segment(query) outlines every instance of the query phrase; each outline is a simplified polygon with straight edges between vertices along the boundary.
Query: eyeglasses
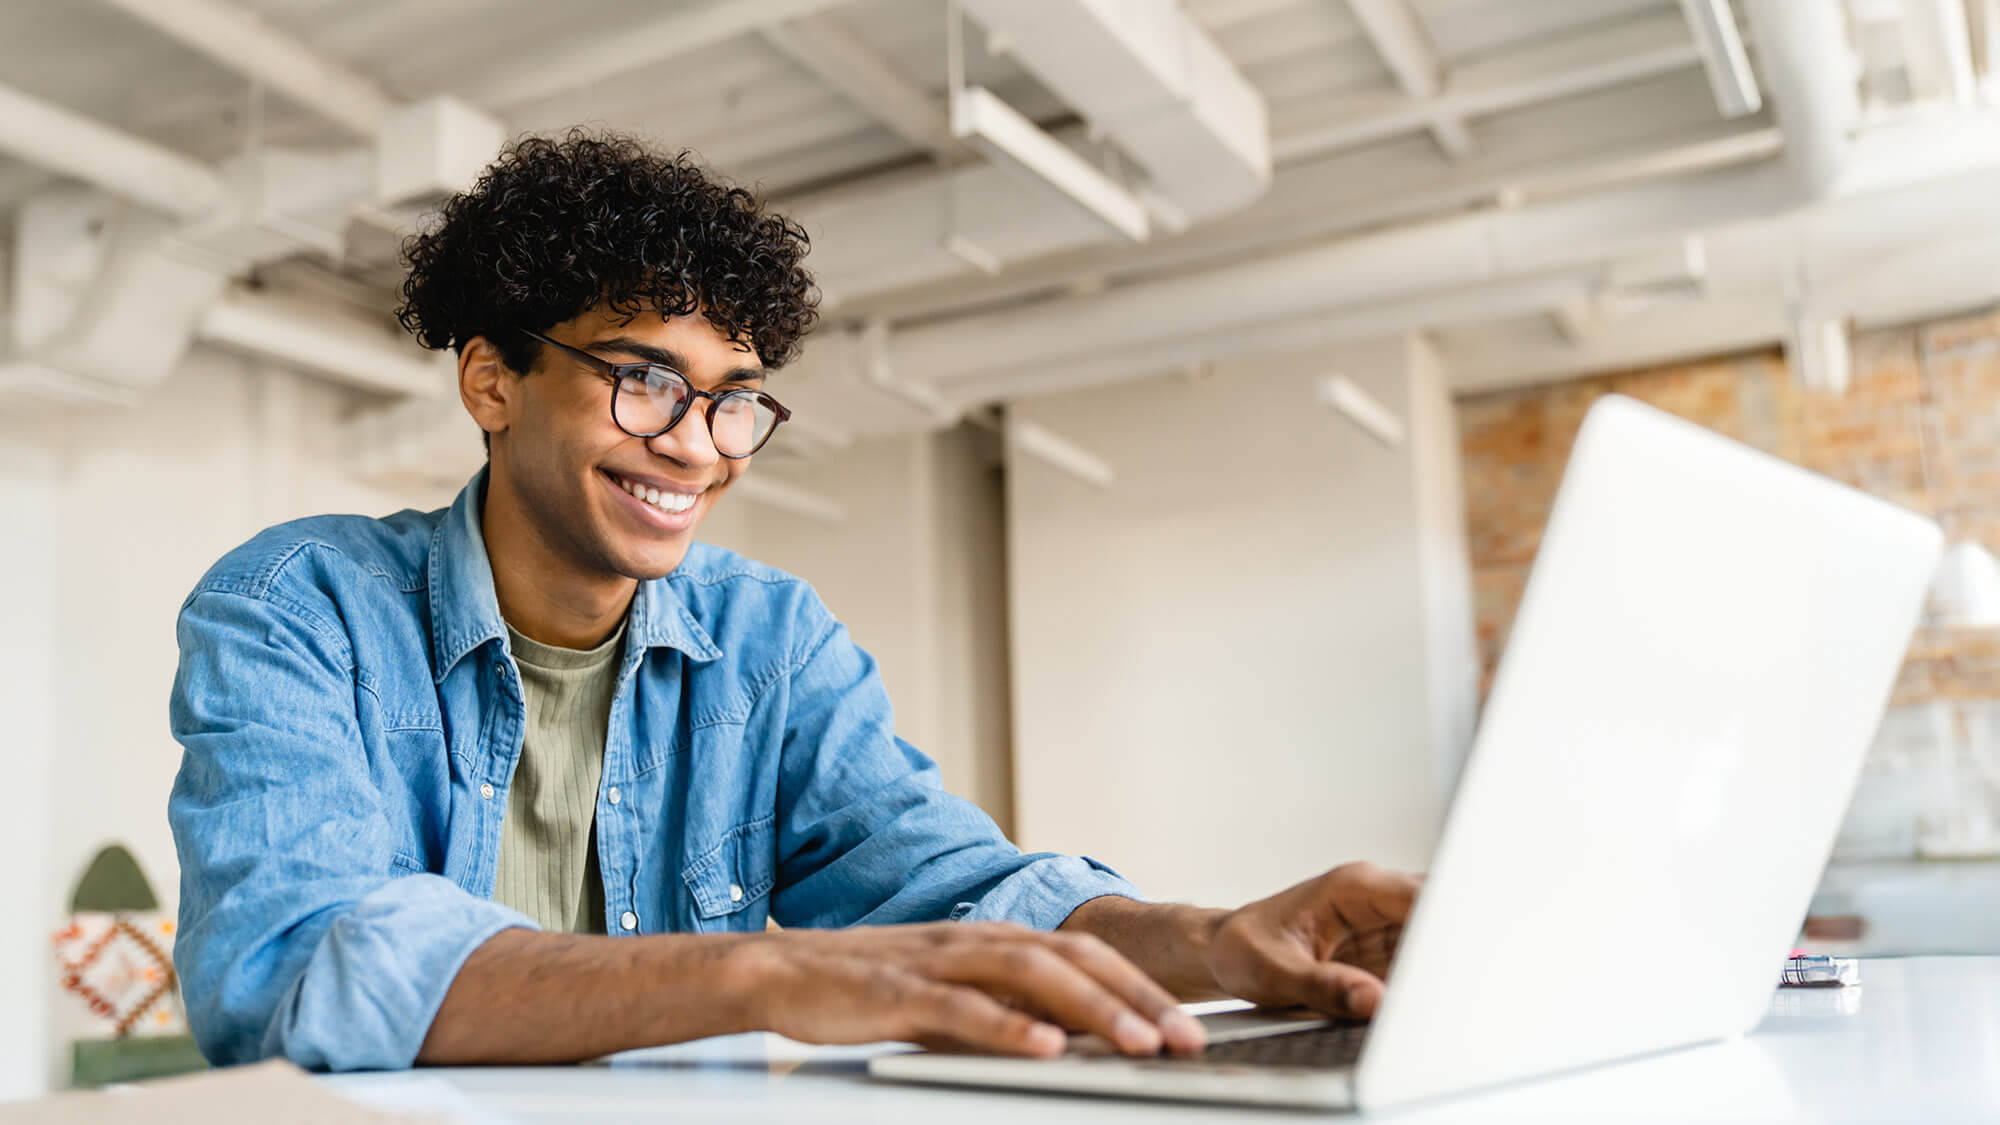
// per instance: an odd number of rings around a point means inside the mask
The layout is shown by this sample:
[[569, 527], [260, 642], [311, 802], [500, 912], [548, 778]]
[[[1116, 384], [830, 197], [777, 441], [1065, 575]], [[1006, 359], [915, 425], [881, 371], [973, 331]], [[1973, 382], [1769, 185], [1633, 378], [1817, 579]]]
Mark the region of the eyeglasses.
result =
[[732, 459], [748, 458], [766, 443], [779, 424], [789, 418], [789, 411], [761, 389], [738, 388], [717, 392], [696, 389], [682, 373], [658, 363], [614, 363], [531, 330], [521, 329], [523, 334], [566, 353], [604, 376], [612, 384], [611, 411], [615, 425], [633, 437], [648, 438], [667, 432], [680, 422], [696, 399], [708, 399], [705, 415], [711, 439], [719, 455]]

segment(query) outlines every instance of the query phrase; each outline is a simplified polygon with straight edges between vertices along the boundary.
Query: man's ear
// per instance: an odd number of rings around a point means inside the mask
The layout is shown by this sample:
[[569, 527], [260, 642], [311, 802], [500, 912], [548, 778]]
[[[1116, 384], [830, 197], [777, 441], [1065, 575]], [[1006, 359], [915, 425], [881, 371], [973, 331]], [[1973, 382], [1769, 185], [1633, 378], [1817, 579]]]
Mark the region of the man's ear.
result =
[[490, 436], [507, 431], [517, 403], [519, 375], [511, 371], [502, 360], [499, 350], [484, 336], [473, 336], [461, 349], [458, 362], [458, 384], [462, 402], [479, 427]]

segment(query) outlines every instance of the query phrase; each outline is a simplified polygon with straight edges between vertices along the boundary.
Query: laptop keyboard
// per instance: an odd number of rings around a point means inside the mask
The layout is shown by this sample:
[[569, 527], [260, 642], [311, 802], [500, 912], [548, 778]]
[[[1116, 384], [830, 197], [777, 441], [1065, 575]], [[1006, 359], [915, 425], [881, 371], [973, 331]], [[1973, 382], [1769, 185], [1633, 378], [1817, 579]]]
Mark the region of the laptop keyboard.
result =
[[[1340, 1021], [1325, 1027], [1209, 1045], [1202, 1055], [1187, 1057], [1188, 1062], [1253, 1066], [1293, 1067], [1334, 1069], [1353, 1065], [1359, 1057], [1370, 1024], [1359, 1021]], [[1174, 1061], [1164, 1058], [1155, 1061]]]

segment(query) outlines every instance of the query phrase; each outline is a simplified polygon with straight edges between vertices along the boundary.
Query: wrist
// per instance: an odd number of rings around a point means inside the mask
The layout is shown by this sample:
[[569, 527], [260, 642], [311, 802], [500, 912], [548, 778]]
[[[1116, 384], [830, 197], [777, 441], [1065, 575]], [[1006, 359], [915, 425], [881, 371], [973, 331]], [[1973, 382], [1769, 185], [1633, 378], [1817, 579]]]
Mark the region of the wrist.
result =
[[1230, 992], [1220, 984], [1214, 965], [1212, 955], [1220, 930], [1235, 911], [1220, 909], [1200, 909], [1193, 912], [1189, 921], [1187, 941], [1201, 967], [1202, 981], [1200, 987], [1207, 994], [1201, 996], [1189, 995], [1183, 999], [1209, 999], [1227, 997]]
[[754, 934], [737, 937], [721, 950], [713, 966], [713, 982], [729, 1033], [772, 1030], [775, 1025], [774, 1006], [781, 1001], [792, 966], [775, 948], [779, 937], [774, 934]]

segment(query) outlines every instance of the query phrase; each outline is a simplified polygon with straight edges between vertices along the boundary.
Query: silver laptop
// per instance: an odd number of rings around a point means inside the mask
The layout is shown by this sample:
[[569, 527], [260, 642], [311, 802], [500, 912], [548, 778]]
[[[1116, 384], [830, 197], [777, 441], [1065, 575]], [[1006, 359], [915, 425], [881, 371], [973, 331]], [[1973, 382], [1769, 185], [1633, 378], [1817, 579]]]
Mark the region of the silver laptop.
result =
[[[1375, 1109], [1745, 1033], [1759, 1021], [1827, 857], [1920, 612], [1943, 539], [1935, 523], [1616, 395], [1598, 402], [1581, 430], [1461, 783], [1377, 1017], [1369, 1026], [1250, 1012], [1211, 1017], [1211, 1047], [1201, 1059], [1125, 1059], [1076, 1051], [1051, 1061], [914, 1052], [874, 1057], [870, 1073], [894, 1080], [1255, 1104]], [[1625, 983], [1644, 965], [1674, 965], [1673, 981], [1636, 1006]]]

